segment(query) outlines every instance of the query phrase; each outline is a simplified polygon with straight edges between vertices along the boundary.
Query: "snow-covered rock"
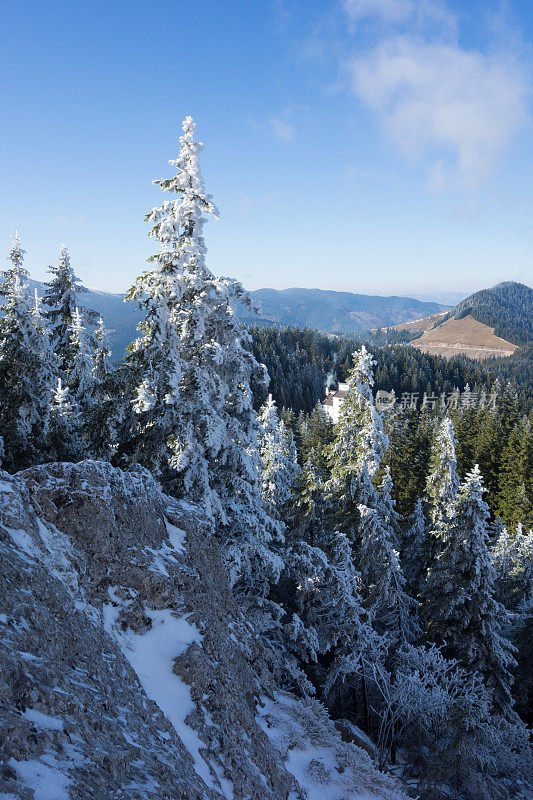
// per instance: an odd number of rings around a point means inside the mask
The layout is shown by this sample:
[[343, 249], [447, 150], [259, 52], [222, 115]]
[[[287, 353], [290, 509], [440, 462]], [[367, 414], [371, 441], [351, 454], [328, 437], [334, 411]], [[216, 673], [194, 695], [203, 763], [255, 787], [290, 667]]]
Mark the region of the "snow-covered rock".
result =
[[320, 704], [277, 692], [256, 635], [234, 601], [222, 565], [218, 541], [194, 507], [165, 497], [149, 473], [141, 469], [125, 473], [104, 463], [87, 461], [76, 464], [59, 463], [33, 468], [13, 476], [0, 472], [0, 797], [41, 800], [149, 800], [246, 800], [355, 800], [362, 797], [396, 800], [402, 796], [390, 779], [378, 773], [366, 753], [343, 740]]

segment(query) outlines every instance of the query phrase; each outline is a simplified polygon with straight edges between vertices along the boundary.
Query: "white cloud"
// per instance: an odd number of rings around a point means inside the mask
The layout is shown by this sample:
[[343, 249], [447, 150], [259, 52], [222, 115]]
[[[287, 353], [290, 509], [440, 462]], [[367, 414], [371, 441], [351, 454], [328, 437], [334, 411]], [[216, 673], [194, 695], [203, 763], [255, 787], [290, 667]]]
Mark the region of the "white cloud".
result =
[[[375, 112], [379, 121], [390, 138], [409, 155], [430, 155], [433, 161], [430, 173], [430, 185], [436, 190], [458, 180], [462, 183], [473, 183], [487, 176], [495, 161], [527, 118], [527, 100], [528, 88], [524, 69], [512, 55], [503, 52], [486, 54], [478, 50], [465, 50], [454, 37], [447, 8], [432, 2], [408, 10], [409, 0], [346, 0], [351, 15], [364, 12], [366, 7], [388, 11], [388, 22], [398, 23], [392, 32], [389, 28], [374, 45], [351, 60], [348, 65], [351, 88], [355, 95]], [[413, 34], [410, 22], [415, 13], [419, 14], [424, 7], [427, 21], [432, 20], [432, 35]], [[441, 20], [435, 29], [436, 13], [441, 13]]]
[[393, 23], [397, 23], [403, 21], [409, 17], [413, 12], [414, 5], [412, 0], [344, 0], [344, 6], [347, 12], [352, 19], [357, 19], [365, 17], [381, 17]]
[[408, 23], [410, 31], [427, 31], [438, 30], [442, 35], [455, 36], [457, 28], [456, 20], [446, 3], [442, 0], [344, 0], [344, 7], [351, 20], [356, 22], [367, 19], [380, 21], [392, 26]]
[[284, 144], [290, 144], [294, 141], [298, 128], [300, 128], [302, 123], [302, 118], [308, 111], [308, 107], [296, 104], [290, 104], [278, 114], [261, 121], [250, 119], [249, 123], [254, 129], [265, 132], [279, 141]]
[[269, 127], [273, 135], [279, 140], [285, 143], [290, 143], [294, 140], [295, 134], [295, 125], [288, 121], [285, 115], [280, 117], [272, 117], [269, 121]]

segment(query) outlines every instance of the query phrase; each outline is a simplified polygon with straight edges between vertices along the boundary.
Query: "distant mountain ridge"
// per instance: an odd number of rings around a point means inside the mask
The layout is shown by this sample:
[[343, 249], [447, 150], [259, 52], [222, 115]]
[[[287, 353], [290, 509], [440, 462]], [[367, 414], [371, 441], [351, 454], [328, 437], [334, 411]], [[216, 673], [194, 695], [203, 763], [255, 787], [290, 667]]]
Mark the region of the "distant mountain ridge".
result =
[[[261, 324], [275, 324], [285, 326], [305, 326], [329, 333], [342, 334], [354, 334], [375, 327], [387, 327], [408, 319], [414, 319], [444, 310], [447, 307], [433, 302], [426, 302], [408, 297], [393, 296], [387, 297], [319, 289], [291, 288], [282, 290], [268, 289], [261, 289], [250, 292], [253, 299], [260, 304], [261, 309], [258, 320]], [[243, 320], [247, 322], [258, 321], [248, 313], [243, 315]]]
[[[245, 324], [272, 325], [308, 327], [335, 334], [354, 334], [376, 327], [388, 327], [403, 321], [421, 318], [447, 309], [439, 304], [400, 296], [385, 297], [316, 289], [293, 288], [284, 290], [262, 289], [250, 291], [251, 298], [262, 308], [257, 316], [242, 306], [238, 315]], [[119, 360], [127, 347], [136, 336], [137, 325], [142, 316], [136, 303], [124, 302], [124, 294], [114, 294], [91, 289], [79, 296], [80, 303], [101, 313], [107, 328], [111, 331], [110, 342], [114, 360]], [[32, 280], [30, 286], [42, 296], [45, 288], [43, 283]]]

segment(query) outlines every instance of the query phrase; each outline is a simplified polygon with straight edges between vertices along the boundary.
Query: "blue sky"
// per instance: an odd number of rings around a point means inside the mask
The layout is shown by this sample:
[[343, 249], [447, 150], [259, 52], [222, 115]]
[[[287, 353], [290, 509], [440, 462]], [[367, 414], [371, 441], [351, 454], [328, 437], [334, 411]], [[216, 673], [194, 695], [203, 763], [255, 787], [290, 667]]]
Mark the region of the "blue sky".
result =
[[171, 174], [167, 161], [175, 155], [182, 117], [192, 113], [204, 144], [204, 176], [222, 215], [206, 227], [210, 269], [240, 279], [248, 288], [304, 286], [383, 294], [476, 289], [507, 279], [532, 282], [533, 215], [532, 80], [533, 5], [529, 0], [448, 2], [435, 0], [211, 0], [198, 3], [169, 0], [76, 3], [3, 0], [0, 36], [0, 81], [2, 85], [0, 239], [7, 250], [10, 233], [18, 227], [28, 252], [27, 262], [34, 276], [42, 279], [64, 240], [86, 285], [118, 292], [129, 286], [152, 251], [143, 215], [164, 196], [150, 181]]

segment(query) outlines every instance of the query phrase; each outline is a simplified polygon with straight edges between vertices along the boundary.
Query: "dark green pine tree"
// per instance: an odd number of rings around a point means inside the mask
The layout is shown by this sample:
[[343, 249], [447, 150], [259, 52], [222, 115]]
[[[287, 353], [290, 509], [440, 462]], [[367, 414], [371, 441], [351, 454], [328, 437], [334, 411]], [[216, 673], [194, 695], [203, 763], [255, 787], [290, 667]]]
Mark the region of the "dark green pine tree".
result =
[[334, 434], [334, 427], [331, 419], [324, 409], [320, 401], [314, 407], [309, 416], [302, 416], [303, 424], [301, 424], [299, 433], [300, 453], [302, 464], [307, 461], [312, 451], [314, 452], [314, 457], [321, 472], [325, 477], [328, 467], [328, 450], [333, 440]]
[[414, 510], [417, 499], [423, 495], [426, 481], [427, 464], [430, 459], [431, 447], [434, 434], [434, 420], [431, 414], [420, 414], [414, 409], [407, 409], [401, 413], [390, 415], [387, 432], [389, 436], [390, 447], [387, 453], [387, 463], [390, 468], [394, 489], [394, 496], [398, 512], [405, 516], [410, 515]]
[[426, 574], [426, 560], [428, 549], [427, 539], [428, 535], [427, 527], [422, 500], [419, 498], [416, 502], [414, 512], [407, 518], [402, 538], [401, 559], [403, 569], [406, 579], [408, 593], [413, 597], [418, 597], [424, 585]]
[[473, 458], [473, 463], [478, 463], [482, 472], [487, 490], [487, 499], [493, 515], [497, 515], [497, 498], [501, 464], [503, 433], [500, 414], [496, 409], [486, 408], [477, 412], [477, 430]]
[[[460, 476], [464, 476], [472, 467], [475, 462], [474, 457], [478, 435], [477, 427], [478, 423], [477, 408], [467, 406], [459, 410], [454, 416], [454, 425], [457, 444], [456, 450], [457, 466], [458, 472]], [[468, 384], [465, 390], [465, 395], [469, 392]]]
[[502, 451], [497, 500], [497, 512], [509, 529], [514, 530], [519, 522], [523, 523], [526, 527], [533, 527], [533, 504], [532, 500], [533, 480], [533, 444], [532, 425], [526, 417], [517, 422], [511, 431], [507, 442]]
[[311, 450], [297, 478], [294, 494], [293, 515], [295, 536], [313, 547], [319, 546], [331, 510], [327, 501], [325, 490], [325, 473], [320, 464], [320, 460], [315, 451]]

